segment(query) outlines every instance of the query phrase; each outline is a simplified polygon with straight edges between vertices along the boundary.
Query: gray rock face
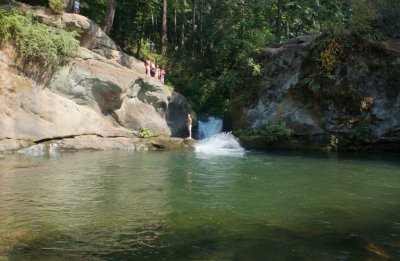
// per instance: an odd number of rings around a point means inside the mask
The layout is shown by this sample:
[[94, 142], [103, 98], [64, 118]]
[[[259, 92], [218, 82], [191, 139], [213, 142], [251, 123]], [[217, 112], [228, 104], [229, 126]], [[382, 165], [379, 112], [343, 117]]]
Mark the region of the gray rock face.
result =
[[[186, 98], [178, 93], [173, 92], [168, 106], [166, 117], [167, 122], [171, 130], [172, 136], [183, 137], [187, 137], [188, 133], [186, 123], [188, 113], [189, 114], [194, 114], [191, 109], [187, 102]], [[195, 118], [193, 118], [195, 123]], [[196, 115], [191, 115], [194, 116]]]
[[295, 130], [296, 134], [309, 134], [316, 135], [322, 134], [325, 132], [319, 125], [318, 115], [316, 115], [304, 104], [289, 91], [295, 87], [299, 82], [299, 77], [301, 73], [301, 69], [302, 61], [311, 42], [302, 39], [299, 44], [295, 43], [284, 44], [276, 48], [266, 48], [264, 52], [265, 59], [268, 61], [268, 68], [269, 74], [265, 76], [264, 81], [265, 86], [261, 90], [260, 97], [256, 106], [252, 107], [246, 108], [245, 113], [248, 123], [253, 128], [263, 128], [270, 123], [281, 122], [285, 122], [287, 125]]
[[[366, 59], [362, 56], [354, 56], [353, 61], [339, 66], [335, 73], [335, 79], [321, 83], [321, 89], [314, 93], [310, 91], [305, 78], [318, 68], [308, 60], [310, 42], [306, 39], [281, 44], [275, 48], [267, 48], [264, 53], [265, 60], [264, 65], [269, 69], [262, 81], [257, 103], [251, 106], [246, 106], [241, 110], [243, 115], [233, 116], [233, 125], [240, 128], [263, 128], [270, 123], [283, 122], [294, 130], [294, 137], [291, 144], [284, 145], [290, 149], [297, 141], [311, 148], [325, 140], [325, 145], [329, 144], [329, 136], [334, 135], [355, 135], [359, 131], [358, 126], [366, 126], [367, 130], [366, 138], [367, 144], [371, 149], [385, 147], [399, 148], [390, 144], [400, 144], [400, 67], [398, 62], [400, 53], [390, 49], [386, 50], [386, 54], [370, 51], [376, 55]], [[359, 64], [364, 64], [365, 72], [359, 70]]]
[[[72, 60], [66, 65], [58, 69], [51, 77], [46, 86], [38, 86], [30, 79], [24, 76], [15, 68], [19, 68], [12, 48], [7, 48], [0, 51], [0, 151], [16, 150], [31, 146], [36, 143], [53, 140], [66, 140], [83, 141], [103, 149], [109, 147], [119, 149], [125, 146], [129, 147], [139, 141], [134, 139], [141, 128], [149, 128], [155, 135], [170, 136], [172, 131], [181, 124], [181, 119], [176, 116], [176, 121], [166, 118], [169, 106], [175, 107], [172, 97], [179, 96], [179, 94], [169, 92], [158, 80], [144, 75], [144, 68], [143, 63], [121, 52], [112, 40], [95, 24], [83, 16], [71, 14], [65, 14], [60, 17], [49, 16], [40, 10], [35, 10], [43, 23], [62, 29], [71, 30], [77, 30], [81, 36], [81, 42], [84, 47], [80, 48], [78, 57]], [[183, 98], [184, 105], [174, 109], [174, 113], [184, 115], [192, 111]], [[40, 67], [26, 69], [40, 72]], [[91, 135], [92, 139], [79, 138]], [[129, 143], [121, 142], [125, 139], [130, 139]], [[90, 42], [85, 36], [91, 35]], [[110, 140], [118, 137], [122, 140]], [[73, 142], [77, 148], [79, 142]]]

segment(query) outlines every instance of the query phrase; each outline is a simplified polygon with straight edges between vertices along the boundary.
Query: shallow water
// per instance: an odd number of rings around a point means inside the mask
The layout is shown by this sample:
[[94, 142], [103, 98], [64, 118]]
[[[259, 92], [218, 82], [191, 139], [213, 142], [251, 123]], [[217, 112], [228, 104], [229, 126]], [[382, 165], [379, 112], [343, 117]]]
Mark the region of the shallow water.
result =
[[398, 157], [349, 154], [345, 155], [328, 154], [320, 155], [299, 153], [248, 153], [242, 157], [196, 155], [191, 152], [83, 152], [54, 155], [50, 157], [35, 157], [16, 155], [0, 159], [0, 260], [365, 260], [400, 260], [400, 161]]

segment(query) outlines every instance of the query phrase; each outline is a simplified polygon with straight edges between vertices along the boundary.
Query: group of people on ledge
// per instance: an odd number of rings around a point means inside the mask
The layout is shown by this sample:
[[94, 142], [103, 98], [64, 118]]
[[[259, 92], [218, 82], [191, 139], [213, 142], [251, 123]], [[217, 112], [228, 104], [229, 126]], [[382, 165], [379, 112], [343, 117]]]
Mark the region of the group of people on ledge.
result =
[[160, 66], [155, 64], [155, 62], [150, 60], [151, 59], [147, 59], [145, 65], [146, 71], [146, 75], [148, 75], [155, 78], [160, 80], [163, 84], [165, 81], [165, 69], [163, 65], [160, 69]]

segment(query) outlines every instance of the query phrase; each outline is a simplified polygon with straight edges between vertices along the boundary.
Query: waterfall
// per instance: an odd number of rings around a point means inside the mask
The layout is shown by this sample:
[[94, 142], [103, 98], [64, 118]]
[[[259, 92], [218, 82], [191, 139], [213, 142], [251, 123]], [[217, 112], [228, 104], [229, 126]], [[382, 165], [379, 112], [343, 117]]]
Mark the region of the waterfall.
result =
[[199, 120], [198, 125], [198, 135], [199, 139], [205, 139], [210, 138], [220, 133], [221, 133], [223, 125], [223, 120], [219, 118], [212, 116], [213, 117], [208, 117], [205, 121]]

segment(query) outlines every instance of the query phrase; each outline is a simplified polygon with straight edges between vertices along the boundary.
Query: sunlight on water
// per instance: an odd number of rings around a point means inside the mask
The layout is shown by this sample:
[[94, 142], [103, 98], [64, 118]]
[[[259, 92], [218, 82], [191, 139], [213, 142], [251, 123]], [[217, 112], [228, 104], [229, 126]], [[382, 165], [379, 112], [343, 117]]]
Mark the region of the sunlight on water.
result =
[[242, 156], [246, 153], [244, 149], [239, 143], [232, 133], [220, 133], [210, 138], [199, 141], [195, 146], [195, 152], [199, 155], [209, 155], [213, 156], [217, 155], [228, 156]]
[[44, 261], [48, 260], [89, 261], [118, 260], [172, 260], [176, 261], [223, 260], [270, 260], [277, 261], [300, 260], [370, 260], [379, 261], [400, 260], [400, 165], [398, 157], [351, 154], [350, 155], [296, 152], [263, 153], [246, 152], [245, 156], [233, 157], [224, 155], [243, 155], [244, 151], [231, 134], [224, 133], [200, 144], [196, 153], [184, 151], [152, 152], [140, 153], [118, 151], [104, 152], [61, 153], [55, 158], [50, 152], [38, 157], [30, 154], [6, 155], [0, 162], [0, 260]]

